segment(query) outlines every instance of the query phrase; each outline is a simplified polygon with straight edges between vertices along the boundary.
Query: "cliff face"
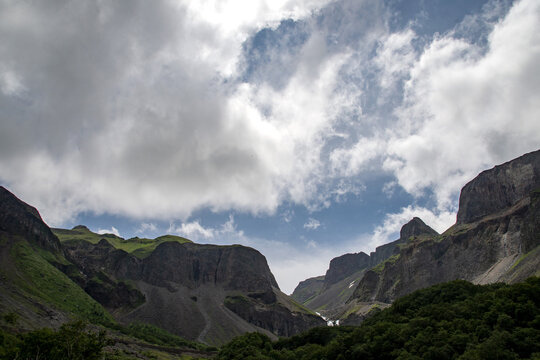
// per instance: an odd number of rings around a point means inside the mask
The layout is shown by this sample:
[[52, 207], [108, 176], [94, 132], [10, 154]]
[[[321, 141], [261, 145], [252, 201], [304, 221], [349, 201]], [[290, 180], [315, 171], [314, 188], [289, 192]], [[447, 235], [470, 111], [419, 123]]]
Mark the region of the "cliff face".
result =
[[180, 283], [189, 288], [194, 288], [204, 284], [218, 284], [226, 290], [234, 290], [250, 292], [255, 291], [272, 291], [272, 287], [279, 288], [267, 264], [265, 257], [259, 252], [251, 248], [240, 246], [222, 246], [174, 243], [170, 242], [161, 245], [153, 251], [151, 255], [143, 260], [141, 278], [150, 283], [163, 286], [168, 282]]
[[328, 288], [332, 285], [360, 270], [364, 269], [370, 265], [370, 256], [362, 252], [359, 253], [342, 255], [331, 260], [329, 267], [325, 275], [323, 290]]
[[[289, 336], [306, 329], [325, 324], [321, 318], [300, 307], [280, 291], [263, 255], [254, 249], [237, 245], [230, 246], [198, 245], [180, 237], [165, 236], [154, 239], [122, 239], [113, 235], [97, 235], [82, 225], [70, 230], [54, 229], [55, 234], [42, 220], [37, 210], [21, 201], [4, 188], [0, 188], [0, 301], [0, 309], [19, 313], [26, 327], [58, 325], [73, 315], [102, 323], [112, 323], [112, 314], [116, 320], [126, 324], [135, 321], [150, 323], [186, 338], [218, 345], [246, 332], [259, 331], [272, 336]], [[233, 305], [228, 300], [240, 295], [250, 301]]]
[[171, 242], [161, 244], [147, 257], [141, 259], [124, 251], [114, 248], [106, 239], [102, 239], [97, 245], [82, 241], [74, 242], [68, 242], [64, 244], [68, 258], [87, 274], [95, 274], [104, 270], [117, 279], [141, 280], [153, 285], [174, 289], [174, 284], [180, 284], [186, 288], [193, 289], [203, 285], [218, 285], [227, 290], [234, 290], [248, 292], [272, 292], [272, 288], [279, 289], [263, 255], [254, 249], [242, 246], [225, 246], [201, 245], [190, 243], [182, 244]]
[[490, 283], [499, 281], [514, 282], [539, 273], [540, 226], [538, 218], [540, 211], [540, 204], [538, 192], [540, 185], [538, 174], [540, 167], [540, 150], [523, 156], [517, 159], [483, 172], [464, 187], [461, 193], [457, 223], [440, 236], [434, 235], [412, 236], [400, 248], [399, 252], [378, 267], [368, 270], [351, 297], [359, 301], [378, 301], [389, 302], [412, 291], [441, 282], [459, 279], [463, 279], [479, 283]]
[[43, 221], [38, 211], [33, 207], [20, 200], [5, 188], [0, 185], [0, 231], [14, 235], [25, 237], [29, 242], [42, 248], [48, 250], [55, 252], [61, 252], [61, 246], [59, 241], [56, 236], [52, 233], [50, 229]]
[[[104, 296], [103, 287], [91, 288], [96, 282], [84, 282], [85, 290], [104, 305], [117, 303], [115, 294], [127, 293], [131, 302], [139, 306], [126, 312], [125, 305], [114, 313], [120, 322], [140, 321], [150, 323], [187, 338], [215, 344], [219, 344], [247, 331], [268, 331], [269, 335], [289, 336], [311, 327], [325, 324], [322, 319], [295, 306], [291, 300], [280, 291], [263, 255], [254, 249], [238, 245], [228, 246], [203, 245], [191, 243], [166, 242], [161, 244], [145, 257], [139, 257], [115, 248], [105, 238], [95, 244], [80, 240], [63, 242], [68, 258], [81, 269], [87, 279], [106, 279], [100, 282], [112, 285], [110, 296]], [[244, 302], [230, 302], [235, 298], [249, 299]], [[141, 299], [134, 291], [141, 291], [144, 300], [141, 306]], [[125, 289], [128, 284], [135, 284], [135, 289]], [[70, 231], [62, 230], [65, 234]]]
[[[400, 245], [413, 238], [437, 235], [439, 234], [418, 218], [414, 218], [403, 227], [398, 240], [378, 247], [368, 255], [362, 252], [353, 254], [346, 254], [331, 260], [329, 267], [324, 277], [309, 279], [299, 284], [291, 296], [309, 308], [315, 310], [328, 317], [336, 319], [342, 313], [350, 310], [346, 303], [353, 293], [357, 285], [363, 278], [367, 270], [376, 266], [390, 258], [399, 252]], [[305, 294], [310, 294], [307, 298]], [[313, 279], [321, 279], [316, 281]]]
[[511, 206], [530, 194], [533, 190], [537, 189], [540, 183], [540, 150], [526, 154], [516, 159], [480, 173], [477, 177], [463, 187], [461, 192], [457, 217], [457, 224], [470, 223], [492, 214], [496, 213]]
[[319, 294], [322, 289], [324, 284], [325, 276], [319, 276], [317, 277], [309, 278], [305, 280], [300, 282], [295, 289], [291, 297], [300, 303], [304, 303], [313, 297]]

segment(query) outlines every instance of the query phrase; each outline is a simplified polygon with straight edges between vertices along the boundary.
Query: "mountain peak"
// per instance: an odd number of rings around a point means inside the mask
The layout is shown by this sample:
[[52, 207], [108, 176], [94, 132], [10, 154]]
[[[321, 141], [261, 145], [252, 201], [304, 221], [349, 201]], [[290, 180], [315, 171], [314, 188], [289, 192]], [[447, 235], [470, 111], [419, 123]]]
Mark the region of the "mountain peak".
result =
[[4, 187], [0, 185], [0, 202], [3, 210], [8, 208], [12, 209], [16, 209], [19, 211], [23, 211], [27, 212], [31, 214], [38, 219], [42, 221], [42, 219], [37, 209], [29, 205], [18, 198], [12, 193]]
[[76, 226], [72, 228], [72, 230], [87, 231], [88, 231], [89, 233], [90, 229], [84, 225], [76, 225]]
[[29, 205], [18, 198], [4, 187], [0, 186], [0, 230], [15, 235], [20, 235], [27, 238], [30, 242], [43, 248], [56, 252], [61, 250], [60, 242], [43, 221], [37, 209]]
[[427, 225], [418, 217], [415, 217], [402, 227], [400, 231], [400, 241], [406, 241], [412, 237], [416, 237], [422, 235], [439, 235], [436, 231]]

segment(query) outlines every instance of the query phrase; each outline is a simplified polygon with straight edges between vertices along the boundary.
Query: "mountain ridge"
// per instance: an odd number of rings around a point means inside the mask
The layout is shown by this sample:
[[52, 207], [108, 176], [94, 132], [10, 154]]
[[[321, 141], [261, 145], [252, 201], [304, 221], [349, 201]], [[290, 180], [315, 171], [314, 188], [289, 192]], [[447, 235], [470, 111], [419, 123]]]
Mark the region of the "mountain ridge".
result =
[[[311, 288], [312, 298], [298, 297], [300, 293], [309, 293], [306, 281], [292, 293], [307, 306], [321, 311], [333, 319], [338, 319], [343, 323], [358, 323], [375, 307], [385, 306], [397, 298], [418, 289], [446, 281], [465, 279], [481, 285], [501, 281], [512, 283], [524, 280], [528, 276], [540, 274], [540, 149], [482, 172], [462, 188], [459, 203], [459, 208], [454, 225], [440, 235], [416, 217], [401, 228], [400, 239], [377, 248], [370, 256], [373, 260], [369, 267], [356, 273], [354, 281], [350, 283], [355, 289], [345, 301], [332, 302], [327, 298], [325, 303], [312, 301], [329, 289], [321, 286]], [[341, 269], [342, 273], [353, 273], [357, 268]], [[330, 265], [339, 263], [338, 257], [330, 261]], [[342, 293], [347, 285], [344, 280], [341, 286]]]
[[[18, 199], [3, 187], [0, 191], [0, 253], [2, 260], [0, 264], [0, 312], [22, 314], [20, 324], [25, 323], [27, 329], [64, 323], [75, 316], [108, 326], [127, 325], [136, 322], [148, 323], [190, 340], [195, 340], [209, 344], [221, 344], [244, 332], [259, 331], [273, 337], [288, 336], [324, 323], [321, 318], [297, 304], [281, 292], [264, 256], [255, 249], [239, 245], [224, 246], [196, 244], [185, 238], [167, 235], [152, 239], [123, 239], [112, 234], [95, 234], [82, 224], [70, 230], [48, 228], [36, 209]], [[247, 302], [232, 302], [235, 297], [246, 298]]]
[[[352, 297], [364, 301], [376, 301], [390, 302], [415, 290], [446, 281], [461, 279], [483, 284], [501, 281], [512, 283], [539, 273], [539, 257], [531, 257], [524, 263], [516, 263], [520, 257], [540, 246], [540, 227], [537, 220], [540, 205], [538, 193], [540, 189], [540, 176], [532, 175], [540, 173], [540, 150], [484, 171], [468, 183], [461, 192], [460, 207], [456, 223], [440, 236], [435, 236], [411, 242], [400, 248], [399, 257], [395, 262], [389, 263], [379, 271], [370, 270], [358, 285]], [[482, 217], [470, 215], [472, 206]], [[536, 265], [531, 268], [523, 266], [532, 261]], [[511, 189], [509, 196], [504, 194]]]
[[[362, 252], [345, 254], [331, 260], [329, 268], [324, 276], [308, 279], [298, 285], [291, 296], [313, 310], [332, 318], [336, 316], [334, 309], [340, 309], [338, 313], [351, 311], [348, 306], [344, 306], [353, 294], [355, 287], [363, 277], [366, 271], [379, 265], [399, 252], [400, 246], [415, 237], [437, 235], [439, 234], [420, 219], [415, 217], [402, 227], [399, 239], [379, 246], [369, 255]], [[305, 294], [311, 294], [306, 298]]]

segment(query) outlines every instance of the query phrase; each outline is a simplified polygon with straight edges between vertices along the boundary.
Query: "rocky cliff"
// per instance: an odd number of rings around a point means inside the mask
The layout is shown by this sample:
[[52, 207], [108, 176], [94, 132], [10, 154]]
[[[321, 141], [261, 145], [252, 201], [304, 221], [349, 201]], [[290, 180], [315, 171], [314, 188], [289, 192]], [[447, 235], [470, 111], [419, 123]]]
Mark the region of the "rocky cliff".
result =
[[20, 330], [33, 329], [37, 327], [55, 327], [68, 320], [73, 316], [85, 318], [96, 323], [111, 324], [113, 320], [101, 306], [63, 273], [58, 266], [79, 272], [65, 257], [64, 251], [59, 240], [42, 220], [36, 209], [20, 200], [4, 188], [0, 186], [0, 314], [17, 313], [17, 324], [10, 324]]
[[13, 236], [21, 236], [25, 238], [34, 245], [55, 252], [61, 252], [61, 246], [59, 241], [49, 228], [43, 221], [38, 211], [33, 207], [20, 200], [5, 188], [0, 185], [0, 231], [4, 232]]
[[[74, 316], [109, 326], [116, 321], [127, 324], [135, 321], [152, 324], [185, 338], [218, 345], [246, 332], [259, 331], [273, 337], [290, 335], [324, 323], [320, 317], [301, 307], [280, 291], [263, 255], [254, 249], [238, 245], [226, 246], [200, 245], [183, 238], [168, 235], [153, 239], [123, 239], [111, 234], [99, 235], [80, 225], [71, 230], [57, 229], [51, 230], [42, 220], [36, 209], [18, 199], [4, 188], [0, 188], [0, 313], [19, 313], [20, 329], [59, 325]], [[234, 303], [235, 296], [250, 300], [246, 303]]]
[[[317, 325], [325, 324], [323, 320], [299, 307], [280, 291], [263, 255], [254, 249], [238, 245], [224, 246], [194, 244], [190, 242], [164, 242], [149, 253], [142, 255], [137, 250], [131, 253], [115, 248], [106, 237], [95, 243], [79, 239], [81, 233], [91, 236], [88, 230], [79, 229], [54, 231], [61, 231], [67, 257], [80, 268], [86, 279], [102, 279], [101, 283], [109, 284], [111, 289], [110, 296], [103, 297], [103, 287], [89, 288], [88, 280], [83, 286], [94, 298], [110, 308], [110, 303], [122, 306], [111, 309], [120, 322], [142, 321], [156, 325], [186, 338], [214, 344], [219, 344], [248, 331], [266, 331], [269, 335], [288, 336]], [[115, 293], [129, 294], [131, 308], [126, 309], [126, 304], [117, 304]], [[144, 301], [137, 295], [135, 291], [140, 291]], [[235, 301], [235, 299], [247, 299], [247, 301]], [[125, 242], [144, 240], [132, 239]], [[96, 281], [89, 284], [96, 285]]]
[[540, 150], [523, 155], [516, 159], [482, 172], [474, 179], [464, 186], [461, 192], [459, 203], [459, 210], [457, 216], [457, 224], [471, 223], [481, 219], [489, 215], [497, 213], [512, 206], [538, 188], [540, 183]]
[[400, 247], [399, 252], [380, 265], [367, 271], [355, 290], [352, 299], [359, 301], [375, 301], [390, 302], [399, 297], [415, 290], [441, 282], [459, 279], [469, 280], [478, 283], [490, 283], [499, 281], [514, 282], [540, 273], [540, 229], [538, 217], [540, 209], [539, 195], [540, 187], [540, 150], [483, 172], [465, 186], [461, 192], [457, 223], [441, 235], [412, 236]]
[[413, 238], [439, 235], [436, 231], [429, 227], [420, 218], [415, 218], [401, 228], [400, 239], [378, 247], [368, 255], [362, 252], [342, 255], [331, 260], [329, 267], [324, 277], [312, 278], [300, 283], [291, 296], [309, 308], [317, 311], [330, 318], [336, 318], [339, 314], [351, 310], [345, 305], [348, 299], [352, 296], [355, 289], [367, 270], [375, 267], [398, 253], [400, 245]]
[[297, 301], [303, 304], [311, 298], [319, 294], [322, 289], [324, 284], [325, 276], [321, 276], [310, 278], [300, 282], [294, 290], [293, 294], [291, 296]]
[[324, 282], [323, 291], [327, 289], [332, 285], [344, 279], [358, 271], [364, 269], [370, 265], [370, 256], [362, 252], [359, 253], [347, 254], [335, 258], [330, 261], [329, 269], [327, 271], [324, 278]]

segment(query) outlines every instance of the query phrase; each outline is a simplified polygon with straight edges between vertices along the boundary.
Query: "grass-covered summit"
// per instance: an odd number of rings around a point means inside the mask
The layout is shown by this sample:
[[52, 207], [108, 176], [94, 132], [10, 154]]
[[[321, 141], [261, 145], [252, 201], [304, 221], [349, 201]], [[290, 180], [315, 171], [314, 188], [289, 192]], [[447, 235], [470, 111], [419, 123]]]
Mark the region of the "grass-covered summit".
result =
[[166, 242], [176, 242], [181, 244], [186, 243], [191, 243], [192, 241], [179, 236], [169, 235], [160, 236], [154, 239], [142, 238], [135, 237], [128, 239], [124, 239], [113, 234], [98, 234], [91, 231], [84, 225], [79, 225], [70, 230], [64, 229], [52, 229], [53, 233], [57, 236], [62, 243], [72, 241], [85, 241], [93, 244], [97, 244], [103, 239], [109, 242], [115, 249], [123, 250], [136, 256], [139, 258], [145, 258], [159, 245]]

